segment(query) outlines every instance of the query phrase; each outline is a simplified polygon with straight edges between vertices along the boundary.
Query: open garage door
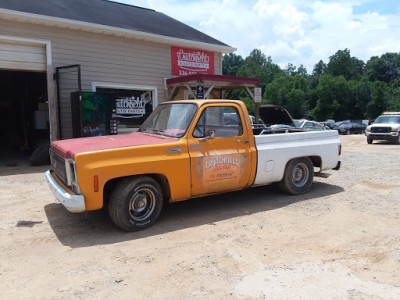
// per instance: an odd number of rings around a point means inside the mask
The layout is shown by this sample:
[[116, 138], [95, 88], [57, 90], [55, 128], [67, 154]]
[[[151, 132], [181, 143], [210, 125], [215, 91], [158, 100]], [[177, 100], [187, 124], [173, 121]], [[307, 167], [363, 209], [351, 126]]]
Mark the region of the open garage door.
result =
[[38, 145], [49, 139], [49, 118], [47, 84], [47, 44], [43, 41], [21, 39], [17, 38], [0, 36], [0, 144], [0, 167], [4, 165], [14, 165], [20, 162], [25, 162], [34, 151]]
[[0, 69], [7, 70], [17, 70], [41, 72], [46, 72], [46, 49], [44, 44], [40, 45], [13, 41], [0, 41]]

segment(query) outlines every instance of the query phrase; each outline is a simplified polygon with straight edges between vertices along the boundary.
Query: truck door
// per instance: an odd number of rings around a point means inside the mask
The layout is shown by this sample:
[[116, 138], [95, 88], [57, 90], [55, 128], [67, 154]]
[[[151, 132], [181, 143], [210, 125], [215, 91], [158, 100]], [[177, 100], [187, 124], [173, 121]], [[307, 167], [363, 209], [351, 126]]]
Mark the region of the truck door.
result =
[[191, 165], [191, 184], [192, 197], [227, 191], [240, 189], [246, 187], [249, 183], [252, 167], [248, 129], [245, 122], [242, 109], [237, 104], [210, 104], [203, 108], [200, 115], [188, 137], [189, 141], [189, 150]]

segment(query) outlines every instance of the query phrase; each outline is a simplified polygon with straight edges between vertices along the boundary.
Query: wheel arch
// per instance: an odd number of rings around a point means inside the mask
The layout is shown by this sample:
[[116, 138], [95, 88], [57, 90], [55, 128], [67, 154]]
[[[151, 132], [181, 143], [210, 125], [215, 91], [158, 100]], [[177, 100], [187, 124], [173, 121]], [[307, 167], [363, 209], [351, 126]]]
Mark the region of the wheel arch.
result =
[[112, 179], [106, 182], [103, 189], [103, 207], [106, 207], [110, 199], [111, 192], [118, 183], [127, 178], [132, 178], [132, 179], [145, 176], [145, 177], [149, 177], [157, 181], [160, 185], [163, 192], [164, 200], [165, 201], [169, 201], [171, 194], [170, 187], [168, 179], [164, 174], [154, 173], [152, 174], [144, 174], [134, 175], [124, 176]]

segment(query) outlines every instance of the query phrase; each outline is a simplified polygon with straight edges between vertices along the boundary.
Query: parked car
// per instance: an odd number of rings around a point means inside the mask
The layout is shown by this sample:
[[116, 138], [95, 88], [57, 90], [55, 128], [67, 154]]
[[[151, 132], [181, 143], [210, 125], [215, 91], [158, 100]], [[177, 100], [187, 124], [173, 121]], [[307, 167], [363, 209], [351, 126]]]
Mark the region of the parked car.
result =
[[324, 122], [320, 122], [325, 128], [331, 130], [332, 128], [333, 130], [335, 126], [335, 122], [330, 122], [326, 121]]
[[303, 119], [299, 120], [294, 120], [294, 124], [295, 124], [297, 128], [300, 128], [307, 131], [326, 130], [325, 126], [320, 123], [315, 121], [311, 121]]
[[334, 129], [338, 131], [339, 134], [360, 134], [364, 133], [367, 126], [365, 124], [352, 121], [342, 121], [335, 123]]

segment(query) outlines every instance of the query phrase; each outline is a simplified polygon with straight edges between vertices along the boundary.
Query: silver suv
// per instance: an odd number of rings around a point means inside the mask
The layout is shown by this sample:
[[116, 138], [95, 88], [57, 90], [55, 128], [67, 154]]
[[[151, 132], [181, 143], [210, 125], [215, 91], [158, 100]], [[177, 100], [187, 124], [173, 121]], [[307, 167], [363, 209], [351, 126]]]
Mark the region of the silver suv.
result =
[[397, 144], [400, 143], [400, 112], [385, 112], [375, 120], [373, 124], [369, 125], [366, 129], [365, 134], [367, 138], [367, 143], [372, 144], [374, 140], [384, 140], [391, 141]]

